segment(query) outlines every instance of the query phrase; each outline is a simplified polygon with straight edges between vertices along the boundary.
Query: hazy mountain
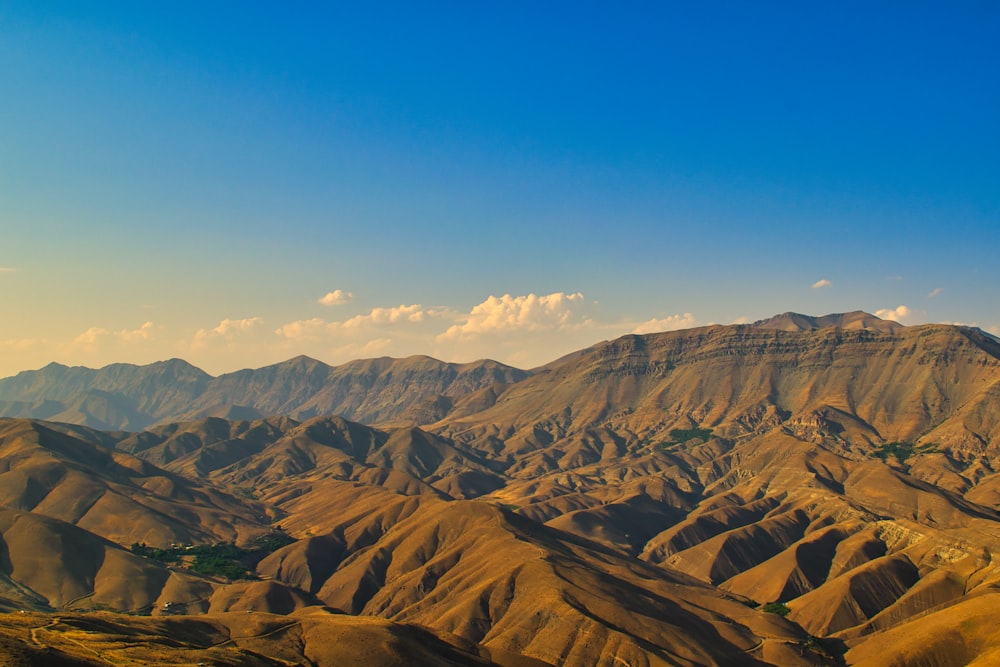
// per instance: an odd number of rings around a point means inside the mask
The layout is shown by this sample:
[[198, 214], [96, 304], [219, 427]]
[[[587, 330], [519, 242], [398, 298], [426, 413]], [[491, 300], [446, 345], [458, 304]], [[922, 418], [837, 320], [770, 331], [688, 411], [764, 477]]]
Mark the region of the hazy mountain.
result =
[[336, 367], [302, 356], [278, 364], [212, 377], [181, 359], [140, 366], [116, 364], [97, 370], [55, 364], [0, 380], [0, 416], [29, 417], [81, 424], [101, 429], [139, 431], [154, 424], [193, 420], [211, 416], [246, 419], [282, 414], [303, 420], [316, 415], [336, 414], [367, 423], [398, 421], [428, 423], [444, 417], [455, 399], [499, 384], [517, 382], [529, 375], [523, 371], [488, 360], [463, 364], [451, 364], [421, 356], [402, 359], [385, 358], [355, 361]]
[[90, 389], [130, 396], [137, 408], [147, 413], [156, 413], [162, 406], [178, 401], [189, 400], [203, 392], [211, 376], [182, 360], [174, 359], [142, 366], [127, 364], [113, 364], [97, 370], [81, 367], [68, 367], [54, 362], [37, 371], [26, 371], [0, 381], [0, 398], [14, 397], [22, 401], [51, 400], [65, 403]]

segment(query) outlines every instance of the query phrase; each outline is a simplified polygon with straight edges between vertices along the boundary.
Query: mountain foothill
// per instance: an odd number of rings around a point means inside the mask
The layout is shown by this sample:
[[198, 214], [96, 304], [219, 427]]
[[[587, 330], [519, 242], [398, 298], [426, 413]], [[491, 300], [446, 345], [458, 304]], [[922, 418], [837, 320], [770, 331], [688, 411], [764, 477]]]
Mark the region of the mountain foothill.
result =
[[820, 317], [788, 313], [750, 324], [708, 327], [606, 340], [529, 371], [488, 360], [454, 365], [426, 357], [368, 359], [332, 366], [306, 357], [214, 377], [181, 360], [91, 369], [54, 364], [0, 380], [0, 654], [12, 665], [601, 665], [929, 665], [945, 667], [999, 662], [1000, 554], [1000, 340], [975, 328], [951, 325], [906, 326], [857, 311]]

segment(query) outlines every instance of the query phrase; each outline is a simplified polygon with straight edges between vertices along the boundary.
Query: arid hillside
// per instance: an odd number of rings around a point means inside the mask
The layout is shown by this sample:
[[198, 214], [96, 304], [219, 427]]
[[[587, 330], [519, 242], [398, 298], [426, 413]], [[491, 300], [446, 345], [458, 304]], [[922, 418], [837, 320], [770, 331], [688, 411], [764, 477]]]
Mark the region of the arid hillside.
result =
[[[989, 665], [1000, 649], [990, 618], [1000, 609], [1000, 567], [991, 558], [1000, 548], [1000, 341], [975, 329], [940, 325], [905, 327], [862, 313], [813, 317], [788, 313], [750, 325], [708, 327], [606, 341], [526, 373], [487, 363], [455, 367], [421, 358], [350, 363], [355, 390], [330, 389], [331, 368], [302, 358], [201, 389], [186, 408], [191, 419], [134, 430], [102, 430], [24, 418], [0, 420], [0, 597], [13, 614], [0, 620], [0, 650], [30, 665], [44, 653], [75, 664], [169, 664], [213, 659], [220, 664], [446, 664], [654, 665]], [[51, 402], [35, 389], [12, 402]], [[122, 394], [147, 415], [148, 399]], [[363, 425], [337, 405], [372, 416]], [[78, 383], [71, 391], [110, 391]], [[211, 408], [245, 405], [243, 414]]]

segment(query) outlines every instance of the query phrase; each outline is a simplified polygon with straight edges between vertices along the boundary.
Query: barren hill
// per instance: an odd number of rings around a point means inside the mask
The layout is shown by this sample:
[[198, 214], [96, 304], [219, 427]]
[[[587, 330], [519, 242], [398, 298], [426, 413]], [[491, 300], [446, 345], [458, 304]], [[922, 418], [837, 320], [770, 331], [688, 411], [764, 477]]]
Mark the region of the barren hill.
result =
[[[759, 323], [626, 337], [597, 344], [526, 374], [488, 362], [458, 367], [422, 357], [357, 362], [333, 368], [305, 358], [211, 380], [186, 408], [191, 419], [130, 433], [26, 420], [0, 420], [0, 488], [10, 560], [0, 560], [7, 606], [135, 609], [140, 601], [163, 620], [101, 620], [101, 637], [165, 636], [159, 656], [191, 656], [223, 645], [187, 634], [196, 626], [205, 638], [240, 632], [230, 645], [232, 665], [250, 655], [283, 664], [361, 659], [348, 647], [368, 642], [371, 660], [405, 661], [422, 641], [427, 664], [673, 665], [920, 664], [959, 665], [994, 659], [1000, 645], [988, 619], [998, 606], [1000, 519], [1000, 342], [976, 329], [939, 325], [902, 327], [860, 312], [820, 317], [786, 314]], [[257, 535], [284, 535], [265, 552], [232, 551], [246, 570], [240, 576], [198, 573], [189, 557], [169, 545], [234, 540], [248, 549]], [[41, 621], [31, 628], [0, 622], [11, 649], [33, 656], [42, 637], [82, 639], [79, 627], [54, 623], [48, 636]], [[20, 374], [16, 380], [37, 393], [3, 394], [10, 405], [51, 402]], [[233, 611], [260, 616], [260, 630], [235, 630]], [[139, 533], [160, 550], [124, 550]], [[129, 639], [107, 640], [107, 656], [120, 655]], [[33, 569], [23, 555], [33, 548], [48, 555]], [[71, 396], [112, 390], [74, 384]], [[375, 427], [344, 418], [349, 413], [370, 415]], [[337, 637], [326, 653], [314, 637]], [[171, 617], [176, 611], [208, 613], [201, 618]], [[110, 580], [111, 572], [128, 569], [129, 580]], [[75, 548], [84, 563], [65, 558]]]
[[903, 325], [891, 320], [884, 320], [863, 311], [854, 311], [846, 313], [833, 314], [817, 317], [792, 312], [788, 312], [755, 322], [751, 326], [763, 329], [773, 329], [785, 331], [807, 331], [826, 328], [834, 328], [848, 330], [867, 330], [885, 332], [892, 332], [901, 329]]

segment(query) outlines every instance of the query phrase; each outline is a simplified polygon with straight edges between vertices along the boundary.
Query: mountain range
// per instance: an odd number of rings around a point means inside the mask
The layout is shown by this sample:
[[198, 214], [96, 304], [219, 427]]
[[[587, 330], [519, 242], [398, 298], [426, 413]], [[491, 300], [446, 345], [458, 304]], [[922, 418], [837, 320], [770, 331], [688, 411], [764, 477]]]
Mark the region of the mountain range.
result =
[[976, 329], [945, 324], [909, 327], [858, 312], [817, 317], [788, 313], [747, 325], [714, 326], [607, 340], [527, 372], [489, 361], [453, 365], [424, 357], [356, 361], [334, 367], [305, 357], [214, 378], [178, 359], [145, 366], [118, 364], [97, 370], [51, 365], [0, 382], [0, 607], [19, 612], [0, 620], [0, 652], [23, 664], [206, 664], [799, 665], [967, 665], [1000, 661], [1000, 636], [993, 621], [1000, 608], [1000, 570], [991, 558], [1000, 548], [1000, 341]]
[[302, 419], [321, 414], [337, 414], [366, 423], [399, 420], [432, 421], [447, 412], [454, 398], [485, 388], [516, 382], [527, 377], [528, 373], [490, 360], [458, 365], [422, 356], [360, 360], [336, 367], [302, 356], [259, 369], [248, 369], [214, 377], [178, 358], [143, 366], [115, 364], [96, 370], [53, 363], [43, 368], [0, 380], [0, 416], [37, 418], [85, 425], [106, 430], [141, 430], [153, 425], [215, 416], [238, 419], [250, 419], [280, 414]]

